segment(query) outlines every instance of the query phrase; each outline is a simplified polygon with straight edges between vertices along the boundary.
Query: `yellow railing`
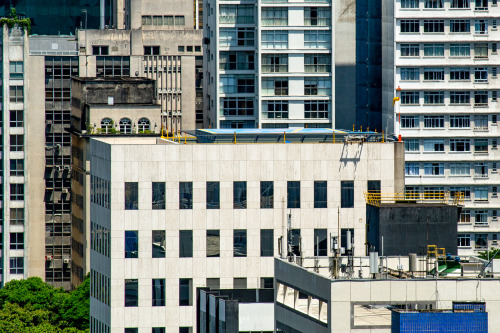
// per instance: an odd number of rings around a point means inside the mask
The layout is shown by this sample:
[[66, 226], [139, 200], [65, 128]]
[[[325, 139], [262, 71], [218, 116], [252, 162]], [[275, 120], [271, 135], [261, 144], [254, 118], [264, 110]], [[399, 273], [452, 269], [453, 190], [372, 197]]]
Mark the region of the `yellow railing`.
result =
[[465, 194], [462, 192], [456, 192], [452, 195], [447, 191], [430, 191], [420, 192], [392, 193], [381, 193], [377, 191], [366, 191], [364, 194], [366, 203], [375, 206], [380, 206], [380, 204], [397, 203], [440, 203], [452, 205], [463, 205]]

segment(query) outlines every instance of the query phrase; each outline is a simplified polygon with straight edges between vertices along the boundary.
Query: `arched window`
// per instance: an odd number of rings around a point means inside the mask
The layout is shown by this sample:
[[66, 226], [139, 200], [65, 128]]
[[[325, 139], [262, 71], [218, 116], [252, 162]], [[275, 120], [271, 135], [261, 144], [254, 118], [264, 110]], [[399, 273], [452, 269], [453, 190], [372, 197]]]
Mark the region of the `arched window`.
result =
[[140, 118], [138, 122], [138, 129], [139, 133], [143, 133], [146, 131], [150, 131], [150, 123], [149, 119], [145, 118]]
[[113, 123], [112, 119], [108, 118], [105, 118], [101, 120], [101, 128], [102, 132], [106, 134], [110, 133], [112, 128], [113, 128]]
[[126, 118], [122, 118], [119, 123], [120, 129], [120, 133], [125, 134], [131, 134], [132, 132], [132, 123], [130, 119]]

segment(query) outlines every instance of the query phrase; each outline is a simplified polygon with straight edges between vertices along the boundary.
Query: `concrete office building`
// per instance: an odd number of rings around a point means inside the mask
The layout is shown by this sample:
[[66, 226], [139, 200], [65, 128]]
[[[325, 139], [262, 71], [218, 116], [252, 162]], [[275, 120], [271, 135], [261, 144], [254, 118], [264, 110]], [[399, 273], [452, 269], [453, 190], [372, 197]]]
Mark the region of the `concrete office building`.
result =
[[[197, 287], [214, 286], [224, 289], [266, 287], [274, 275], [273, 257], [289, 251], [298, 256], [328, 256], [331, 243], [330, 236], [340, 236], [340, 245], [347, 248], [347, 234], [351, 234], [355, 255], [365, 255], [365, 222], [366, 206], [363, 192], [372, 189], [397, 193], [403, 189], [403, 145], [397, 142], [333, 143], [332, 130], [304, 129], [300, 131], [290, 129], [283, 131], [241, 130], [236, 133], [237, 144], [233, 144], [234, 130], [193, 130], [198, 142], [187, 140], [185, 144], [157, 138], [99, 138], [90, 140], [91, 191], [90, 198], [91, 247], [90, 251], [91, 279], [91, 332], [109, 331], [122, 333], [126, 327], [132, 332], [151, 332], [152, 328], [168, 332], [190, 332], [196, 325], [196, 302], [193, 296]], [[290, 242], [288, 247], [286, 230], [290, 214]], [[283, 140], [295, 143], [286, 145]]]
[[382, 111], [387, 116], [392, 113], [393, 59], [392, 48], [392, 1], [345, 0], [341, 1], [262, 1], [248, 0], [239, 2], [220, 0], [210, 0], [204, 13], [205, 21], [204, 37], [205, 101], [205, 128], [287, 128], [292, 127], [349, 128], [356, 124], [381, 131], [387, 124], [383, 122]]
[[[449, 309], [456, 307], [457, 303], [480, 302], [485, 303], [485, 310], [488, 314], [486, 318], [469, 318], [469, 322], [465, 323], [460, 327], [467, 326], [471, 328], [470, 332], [496, 332], [500, 326], [500, 290], [498, 286], [500, 278], [477, 278], [477, 273], [474, 277], [440, 278], [412, 278], [408, 275], [399, 279], [396, 274], [381, 275], [376, 279], [367, 278], [370, 270], [369, 259], [367, 257], [355, 259], [356, 273], [360, 269], [364, 278], [353, 277], [333, 279], [328, 259], [316, 261], [314, 257], [304, 261], [302, 267], [285, 259], [275, 258], [275, 332], [295, 333], [300, 332], [378, 332], [383, 333], [400, 332], [399, 321], [394, 327], [391, 318], [391, 308], [412, 311], [442, 309]], [[409, 265], [408, 258], [393, 257], [385, 259], [383, 267], [376, 261], [374, 265], [375, 270], [393, 272], [408, 271]], [[429, 321], [419, 328], [432, 329], [424, 332], [432, 332], [439, 328], [447, 330], [458, 325], [438, 325]], [[401, 332], [415, 332], [409, 324]], [[482, 326], [487, 320], [487, 330]]]
[[459, 253], [472, 255], [498, 245], [498, 236], [500, 232], [498, 187], [500, 178], [497, 171], [499, 158], [497, 121], [499, 106], [497, 96], [500, 82], [497, 78], [499, 58], [497, 50], [500, 34], [497, 30], [497, 20], [500, 14], [500, 10], [495, 1], [441, 1], [396, 0], [395, 5], [395, 71], [394, 88], [401, 101], [396, 103], [396, 121], [401, 113], [401, 131], [406, 147], [406, 191], [429, 196], [446, 191], [453, 193], [461, 192], [465, 194], [465, 205], [458, 223], [458, 237]]

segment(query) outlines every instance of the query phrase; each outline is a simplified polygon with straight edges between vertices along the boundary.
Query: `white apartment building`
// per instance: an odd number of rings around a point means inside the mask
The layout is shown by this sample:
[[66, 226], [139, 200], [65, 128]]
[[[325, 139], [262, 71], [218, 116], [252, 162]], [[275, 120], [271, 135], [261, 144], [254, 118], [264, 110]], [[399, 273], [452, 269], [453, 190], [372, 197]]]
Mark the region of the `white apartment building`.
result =
[[[285, 145], [282, 130], [236, 134], [236, 144], [232, 143], [233, 131], [229, 132], [227, 144], [204, 141], [225, 134], [216, 130], [197, 130], [198, 142], [187, 140], [187, 144], [156, 138], [94, 138], [90, 140], [90, 208], [91, 332], [134, 333], [194, 332], [196, 324], [196, 288], [209, 286], [213, 289], [271, 287], [274, 274], [273, 258], [280, 255], [279, 246], [286, 250], [288, 218], [290, 214], [290, 253], [304, 257], [331, 255], [331, 237], [340, 237], [340, 247], [346, 247], [348, 234], [353, 235], [354, 256], [366, 255], [366, 205], [363, 192], [369, 189], [393, 193], [403, 190], [403, 145], [397, 142], [341, 143], [316, 143], [327, 135], [332, 139], [331, 130], [311, 132], [286, 129], [286, 140], [293, 143]], [[255, 144], [263, 139], [267, 144]]]
[[205, 128], [248, 128], [335, 127], [334, 106], [334, 70], [335, 56], [332, 50], [335, 40], [332, 19], [335, 19], [335, 5], [329, 0], [319, 0], [312, 3], [302, 0], [288, 1], [264, 1], [246, 0], [240, 1], [210, 0], [204, 12], [206, 27], [204, 32], [206, 44], [204, 66], [207, 71], [205, 111]]
[[395, 0], [395, 74], [394, 87], [401, 102], [396, 103], [395, 116], [397, 123], [400, 111], [401, 131], [406, 149], [406, 190], [432, 196], [434, 192], [444, 191], [465, 193], [465, 206], [458, 224], [458, 236], [459, 254], [464, 255], [473, 254], [497, 245], [500, 226], [498, 219], [500, 204], [498, 189], [500, 178], [497, 171], [500, 155], [498, 151], [498, 115], [500, 108], [497, 98], [500, 82], [497, 73], [500, 63], [498, 52], [500, 33], [497, 26], [500, 15], [500, 9], [495, 0]]

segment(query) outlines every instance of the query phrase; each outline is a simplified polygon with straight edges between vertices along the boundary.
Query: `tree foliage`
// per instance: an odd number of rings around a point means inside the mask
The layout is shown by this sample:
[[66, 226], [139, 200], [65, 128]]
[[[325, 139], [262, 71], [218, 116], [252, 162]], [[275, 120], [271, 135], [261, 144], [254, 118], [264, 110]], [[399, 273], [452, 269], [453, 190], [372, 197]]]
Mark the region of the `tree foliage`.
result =
[[40, 333], [80, 333], [89, 332], [90, 280], [88, 275], [82, 284], [72, 292], [65, 292], [64, 290], [55, 288], [43, 282], [40, 278], [34, 277], [23, 280], [14, 280], [6, 284], [0, 291], [0, 332], [11, 333], [17, 332]]
[[18, 18], [17, 13], [15, 8], [11, 8], [11, 13], [9, 18], [0, 18], [0, 27], [3, 27], [6, 23], [9, 28], [13, 28], [16, 24], [23, 28], [27, 30], [29, 35], [31, 28], [31, 21], [29, 18], [23, 19]]
[[[486, 260], [490, 260], [495, 256], [494, 260], [495, 259], [500, 259], [500, 252], [497, 253], [498, 249], [499, 248], [494, 248], [492, 247], [489, 251], [485, 251], [479, 252], [478, 257]], [[495, 255], [496, 253], [496, 257]]]

